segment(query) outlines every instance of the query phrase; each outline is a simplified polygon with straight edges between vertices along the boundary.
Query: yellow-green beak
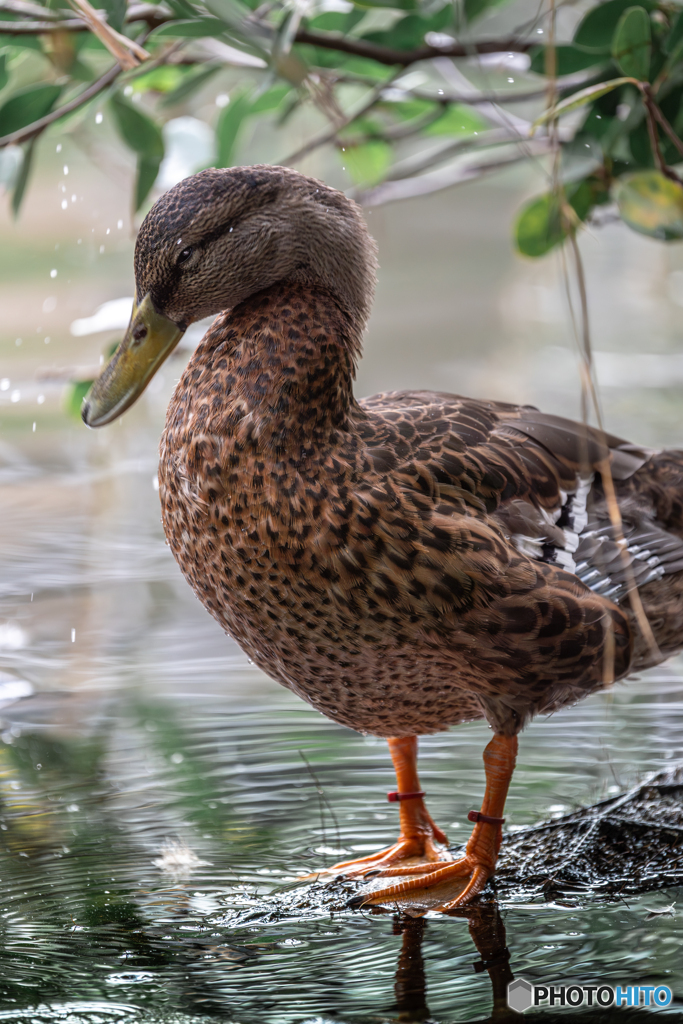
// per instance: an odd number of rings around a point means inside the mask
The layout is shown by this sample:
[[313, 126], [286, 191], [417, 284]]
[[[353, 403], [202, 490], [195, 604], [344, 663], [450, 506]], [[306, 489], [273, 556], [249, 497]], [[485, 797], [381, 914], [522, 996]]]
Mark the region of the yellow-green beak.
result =
[[90, 427], [100, 427], [116, 419], [136, 401], [160, 366], [177, 345], [184, 331], [165, 316], [156, 312], [150, 294], [146, 294], [140, 304], [134, 303], [130, 324], [121, 343], [100, 377], [96, 379], [84, 399], [81, 411], [83, 421]]

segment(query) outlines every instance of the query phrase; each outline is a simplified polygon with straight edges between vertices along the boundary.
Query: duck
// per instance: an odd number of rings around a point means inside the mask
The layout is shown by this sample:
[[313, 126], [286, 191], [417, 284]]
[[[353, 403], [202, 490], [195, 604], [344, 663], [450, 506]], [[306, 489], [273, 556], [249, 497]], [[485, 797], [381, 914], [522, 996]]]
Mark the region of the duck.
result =
[[[381, 393], [358, 401], [352, 388], [376, 285], [377, 251], [359, 207], [342, 192], [284, 166], [257, 165], [200, 171], [161, 195], [140, 226], [134, 250], [135, 298], [130, 324], [119, 347], [84, 399], [81, 418], [92, 429], [111, 423], [134, 403], [192, 323], [216, 317], [174, 388], [160, 445], [159, 492], [164, 532], [182, 573], [206, 609], [264, 672], [336, 723], [386, 740], [396, 773], [399, 837], [388, 849], [336, 864], [327, 871], [371, 884], [348, 901], [350, 908], [410, 902], [447, 913], [467, 905], [484, 890], [495, 869], [520, 733], [536, 714], [553, 712], [667, 657], [683, 646], [683, 450], [653, 450], [533, 407], [420, 390]], [[473, 720], [486, 720], [493, 734], [483, 752], [485, 790], [464, 850], [457, 856], [429, 812], [418, 774], [418, 737]]]

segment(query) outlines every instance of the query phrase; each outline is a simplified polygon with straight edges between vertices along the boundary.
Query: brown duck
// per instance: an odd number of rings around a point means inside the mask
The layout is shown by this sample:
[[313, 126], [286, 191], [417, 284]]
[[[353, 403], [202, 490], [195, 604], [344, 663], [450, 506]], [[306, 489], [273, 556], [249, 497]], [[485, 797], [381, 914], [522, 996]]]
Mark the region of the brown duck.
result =
[[[401, 831], [397, 844], [375, 855], [329, 869], [397, 879], [350, 902], [436, 901], [443, 911], [465, 904], [481, 891], [494, 870], [502, 831], [505, 798], [515, 763], [518, 733], [535, 713], [557, 709], [665, 657], [683, 645], [683, 451], [654, 452], [536, 409], [421, 391], [387, 393], [356, 401], [352, 384], [375, 286], [375, 247], [357, 206], [341, 193], [284, 167], [256, 166], [203, 172], [176, 185], [156, 203], [141, 227], [135, 251], [136, 305], [125, 339], [83, 403], [83, 419], [92, 427], [109, 423], [132, 404], [191, 323], [220, 312], [178, 382], [169, 407], [160, 450], [160, 492], [164, 530], [181, 570], [206, 608], [264, 671], [339, 724], [387, 738], [397, 776]], [[416, 767], [417, 736], [485, 717], [494, 734], [484, 753], [487, 790], [463, 856], [454, 859], [424, 804]]]

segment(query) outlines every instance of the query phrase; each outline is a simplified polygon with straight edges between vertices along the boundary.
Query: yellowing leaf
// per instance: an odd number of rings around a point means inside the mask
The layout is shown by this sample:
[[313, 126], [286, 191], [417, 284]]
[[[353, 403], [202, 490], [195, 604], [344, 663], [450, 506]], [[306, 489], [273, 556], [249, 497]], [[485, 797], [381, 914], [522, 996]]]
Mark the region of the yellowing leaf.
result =
[[[566, 226], [557, 194], [548, 193], [534, 199], [523, 208], [516, 222], [514, 233], [516, 247], [521, 254], [534, 258], [541, 257], [566, 239]], [[592, 204], [591, 186], [584, 181], [567, 187], [565, 194], [566, 200], [581, 221], [586, 219]]]
[[683, 238], [683, 186], [655, 170], [646, 170], [622, 177], [615, 190], [615, 196], [622, 219], [634, 230], [645, 235], [667, 241]]

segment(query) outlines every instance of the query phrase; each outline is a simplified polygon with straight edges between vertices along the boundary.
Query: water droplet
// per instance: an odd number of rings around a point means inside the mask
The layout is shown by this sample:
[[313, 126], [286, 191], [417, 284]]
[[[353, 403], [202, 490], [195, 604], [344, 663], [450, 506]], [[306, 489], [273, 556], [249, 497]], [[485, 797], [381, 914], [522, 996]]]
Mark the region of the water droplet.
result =
[[50, 276], [53, 280], [57, 276], [58, 272], [56, 269], [52, 269], [50, 272]]
[[21, 346], [22, 342], [22, 338], [18, 338], [15, 340], [15, 344], [17, 347]]
[[106, 235], [109, 235], [111, 230], [110, 228], [107, 228], [106, 233]]
[[21, 395], [21, 394], [19, 390], [14, 390], [11, 394], [11, 401], [12, 403], [16, 403], [20, 401]]
[[60, 153], [62, 149], [62, 145], [61, 143], [56, 146], [56, 153]]
[[103, 114], [100, 112], [98, 112], [95, 117], [95, 123], [98, 124], [98, 125], [102, 123], [103, 119]]
[[71, 197], [71, 202], [74, 203], [77, 201], [77, 197], [74, 193]]
[[64, 165], [63, 168], [63, 173], [65, 176], [68, 175], [69, 171], [69, 169], [68, 165]]
[[66, 210], [68, 206], [68, 202], [65, 198], [61, 203], [61, 208], [64, 210]]
[[184, 760], [184, 754], [177, 752], [172, 754], [170, 760], [175, 764], [181, 764]]
[[44, 343], [47, 344], [49, 344], [51, 340], [50, 336], [46, 336], [44, 339]]
[[123, 220], [121, 219], [120, 218], [117, 222], [117, 229], [121, 230], [123, 227]]
[[10, 379], [4, 377], [0, 382], [0, 391], [5, 391], [9, 389], [10, 385]]
[[216, 95], [215, 101], [215, 105], [220, 108], [223, 108], [229, 104], [230, 100], [229, 95], [224, 93]]
[[103, 245], [102, 244], [99, 248], [100, 255], [101, 253], [102, 255], [105, 251], [105, 246]]
[[36, 432], [36, 422], [34, 421], [32, 425], [32, 432]]
[[72, 628], [71, 633], [71, 642], [74, 643], [76, 638], [76, 632], [75, 628]]

